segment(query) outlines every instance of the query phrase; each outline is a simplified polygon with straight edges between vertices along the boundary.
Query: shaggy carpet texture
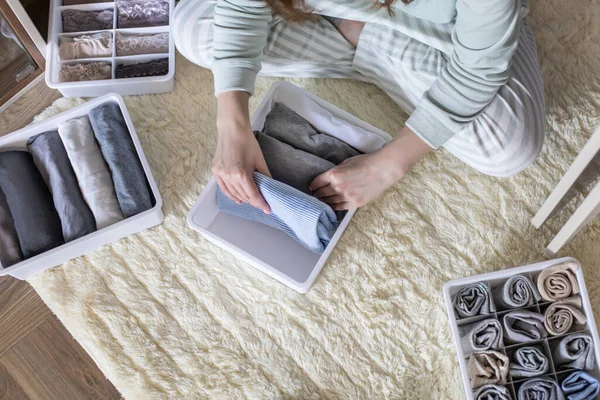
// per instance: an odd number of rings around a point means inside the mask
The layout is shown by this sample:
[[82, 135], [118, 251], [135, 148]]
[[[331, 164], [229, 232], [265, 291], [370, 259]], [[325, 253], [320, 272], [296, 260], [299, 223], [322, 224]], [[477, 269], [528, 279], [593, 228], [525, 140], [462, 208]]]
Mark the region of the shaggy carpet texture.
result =
[[[128, 97], [126, 102], [164, 199], [165, 223], [30, 278], [31, 284], [127, 399], [381, 399], [460, 399], [465, 397], [442, 296], [442, 284], [452, 279], [545, 260], [544, 248], [580, 201], [588, 186], [584, 185], [553, 219], [538, 232], [529, 222], [600, 121], [600, 0], [550, 0], [533, 2], [530, 22], [537, 36], [539, 55], [544, 71], [548, 107], [547, 140], [537, 163], [511, 179], [496, 179], [477, 173], [443, 150], [431, 154], [380, 199], [359, 210], [309, 293], [304, 296], [261, 274], [210, 243], [186, 225], [185, 216], [211, 176], [210, 167], [216, 139], [215, 124], [216, 103], [213, 94], [211, 73], [178, 58], [176, 90], [169, 94]], [[350, 81], [297, 79], [291, 81], [389, 133], [396, 133], [406, 117], [383, 92], [370, 85]], [[600, 222], [596, 220], [565, 247], [559, 256], [571, 255], [581, 260], [596, 317], [600, 317]], [[37, 119], [45, 118], [81, 103], [78, 99], [59, 99]], [[261, 78], [253, 102], [254, 107], [275, 79]]]

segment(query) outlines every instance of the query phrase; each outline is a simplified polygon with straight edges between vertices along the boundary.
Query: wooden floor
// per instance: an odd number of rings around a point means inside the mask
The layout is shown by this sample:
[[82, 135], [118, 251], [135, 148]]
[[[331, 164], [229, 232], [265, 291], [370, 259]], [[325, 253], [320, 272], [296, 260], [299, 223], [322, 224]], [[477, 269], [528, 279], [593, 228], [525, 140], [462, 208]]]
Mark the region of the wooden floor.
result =
[[[120, 394], [104, 376], [90, 357], [72, 337], [63, 325], [52, 313], [29, 284], [10, 277], [0, 277], [0, 399], [21, 400], [55, 400], [120, 399]], [[50, 89], [42, 81], [0, 114], [0, 136], [21, 128], [30, 123], [33, 117], [61, 96], [58, 92]]]

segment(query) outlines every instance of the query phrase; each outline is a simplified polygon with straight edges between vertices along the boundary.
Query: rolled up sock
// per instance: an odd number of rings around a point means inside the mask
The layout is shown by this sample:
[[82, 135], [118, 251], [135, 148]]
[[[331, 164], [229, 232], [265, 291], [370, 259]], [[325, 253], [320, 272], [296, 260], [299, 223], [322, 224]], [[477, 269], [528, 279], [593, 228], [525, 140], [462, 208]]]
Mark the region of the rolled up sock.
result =
[[331, 238], [331, 232], [336, 228], [338, 223], [336, 215], [331, 207], [317, 199], [283, 183], [254, 172], [253, 176], [259, 190], [270, 207], [272, 212], [268, 214], [246, 203], [239, 205], [227, 197], [219, 188], [217, 192], [217, 196], [219, 209], [223, 212], [261, 223], [283, 231], [308, 249], [316, 253], [322, 253], [328, 245]]
[[560, 339], [553, 349], [553, 356], [555, 367], [559, 370], [572, 369], [588, 370], [593, 369], [595, 363], [594, 360], [593, 341], [590, 335], [586, 333], [574, 333]]
[[123, 216], [127, 218], [138, 214], [152, 208], [153, 203], [145, 173], [126, 123], [118, 104], [113, 102], [109, 102], [92, 109], [89, 114], [90, 121], [93, 131], [112, 176], [116, 194]]
[[510, 278], [502, 285], [492, 289], [496, 302], [506, 308], [523, 308], [534, 304], [541, 299], [541, 297], [536, 287], [530, 279], [523, 275], [515, 275]]
[[75, 37], [63, 37], [60, 39], [59, 56], [61, 60], [65, 60], [80, 59], [98, 57], [111, 57], [112, 53], [112, 34], [109, 32], [102, 32], [90, 35], [83, 35]]
[[493, 313], [496, 309], [491, 297], [489, 288], [485, 283], [478, 282], [462, 288], [456, 295], [453, 302], [455, 310], [460, 317], [465, 318]]
[[115, 72], [116, 79], [136, 78], [158, 76], [163, 76], [168, 74], [169, 70], [169, 62], [168, 58], [161, 58], [159, 59], [134, 63], [117, 65]]
[[76, 176], [83, 198], [90, 208], [98, 230], [123, 220], [123, 216], [117, 200], [111, 175], [94, 136], [88, 117], [83, 116], [63, 122], [59, 125], [58, 131]]
[[169, 25], [169, 0], [117, 0], [116, 3], [118, 11], [118, 28], [134, 28], [138, 27], [163, 26]]
[[40, 173], [35, 166], [31, 155], [25, 151], [5, 151], [0, 154], [0, 187], [3, 191], [12, 216], [23, 256], [26, 259], [37, 255], [64, 244], [60, 219], [54, 207], [52, 197]]
[[474, 351], [484, 351], [501, 347], [503, 334], [501, 325], [499, 321], [493, 318], [484, 320], [459, 328], [461, 339], [461, 345], [465, 354], [468, 354]]
[[553, 302], [547, 309], [545, 313], [545, 327], [549, 334], [553, 336], [561, 335], [566, 333], [570, 330], [574, 323], [581, 325], [586, 323], [587, 319], [585, 315], [581, 311], [582, 304], [580, 296], [577, 296]]
[[304, 151], [296, 149], [289, 145], [260, 132], [255, 132], [256, 137], [263, 154], [268, 167], [273, 179], [282, 182], [299, 190], [307, 194], [311, 194], [309, 187], [312, 181], [319, 175], [336, 166], [334, 164], [326, 160]]
[[23, 259], [18, 237], [10, 210], [4, 194], [0, 187], [0, 263], [2, 268], [7, 268], [19, 262]]
[[502, 386], [488, 384], [490, 385], [485, 385], [480, 388], [475, 392], [474, 397], [475, 400], [512, 400], [512, 397], [507, 387]]
[[510, 376], [517, 379], [524, 378], [529, 378], [546, 374], [549, 369], [549, 361], [539, 348], [530, 346], [525, 347], [521, 347], [514, 352], [510, 366]]
[[568, 262], [562, 264], [551, 266], [543, 270], [537, 277], [537, 286], [540, 294], [545, 301], [555, 301], [569, 297], [580, 292], [579, 285], [575, 274], [578, 266], [575, 262]]
[[561, 387], [568, 400], [595, 400], [600, 393], [600, 385], [597, 379], [585, 372], [581, 371], [575, 371], [562, 381]]
[[96, 11], [86, 11], [71, 9], [62, 10], [62, 31], [65, 33], [79, 32], [100, 30], [113, 29], [113, 10], [109, 9]]
[[509, 362], [508, 357], [501, 353], [496, 351], [485, 351], [483, 352], [476, 352], [471, 355], [468, 362], [468, 373], [472, 388], [476, 389], [488, 384], [492, 384], [503, 385], [507, 383], [507, 376], [509, 368]]
[[534, 378], [528, 380], [521, 385], [518, 392], [518, 400], [566, 400], [557, 382], [548, 378]]
[[264, 126], [263, 133], [267, 135], [291, 146], [296, 149], [304, 151], [326, 160], [336, 165], [351, 157], [363, 154], [346, 143], [328, 134], [319, 132], [307, 121], [289, 108], [280, 103], [275, 103], [266, 117]]
[[66, 243], [96, 231], [96, 225], [93, 214], [83, 198], [78, 182], [62, 141], [57, 131], [50, 131], [31, 137], [27, 143], [27, 148], [33, 158], [33, 162], [40, 172], [52, 195], [53, 202], [61, 222], [63, 237]]
[[544, 317], [540, 314], [534, 312], [522, 310], [517, 310], [504, 315], [503, 320], [504, 335], [506, 340], [511, 343], [525, 343], [542, 339], [548, 336], [544, 326]]

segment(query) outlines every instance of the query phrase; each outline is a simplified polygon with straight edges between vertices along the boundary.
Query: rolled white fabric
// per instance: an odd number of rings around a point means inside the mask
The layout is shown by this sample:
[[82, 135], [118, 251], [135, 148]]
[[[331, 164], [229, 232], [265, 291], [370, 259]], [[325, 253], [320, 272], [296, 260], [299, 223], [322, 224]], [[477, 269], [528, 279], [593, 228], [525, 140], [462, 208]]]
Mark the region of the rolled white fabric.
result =
[[84, 116], [61, 123], [58, 128], [59, 134], [63, 142], [85, 200], [92, 212], [96, 221], [97, 228], [101, 229], [124, 219], [115, 193], [114, 184], [110, 172], [97, 143], [88, 117]]

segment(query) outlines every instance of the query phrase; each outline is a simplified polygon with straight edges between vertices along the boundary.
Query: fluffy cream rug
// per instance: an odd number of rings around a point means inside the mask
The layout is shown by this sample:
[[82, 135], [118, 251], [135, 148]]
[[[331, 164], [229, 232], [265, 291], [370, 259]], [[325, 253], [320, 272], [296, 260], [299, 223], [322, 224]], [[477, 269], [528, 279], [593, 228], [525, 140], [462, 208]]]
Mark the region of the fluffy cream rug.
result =
[[[464, 395], [442, 298], [442, 284], [451, 279], [544, 260], [544, 247], [582, 197], [581, 192], [546, 226], [537, 232], [528, 222], [600, 121], [600, 0], [546, 0], [532, 3], [531, 23], [536, 33], [545, 77], [548, 109], [547, 138], [543, 153], [535, 165], [513, 179], [495, 179], [474, 172], [443, 150], [430, 155], [403, 180], [374, 203], [359, 210], [310, 292], [303, 296], [258, 273], [203, 239], [186, 225], [185, 216], [210, 176], [210, 162], [215, 142], [215, 108], [211, 74], [179, 58], [176, 90], [170, 94], [134, 97], [125, 99], [164, 199], [165, 224], [126, 239], [32, 278], [31, 284], [127, 399], [329, 398], [334, 399], [462, 399]], [[337, 80], [292, 80], [297, 84], [388, 132], [396, 132], [405, 117], [382, 92], [370, 85]], [[572, 255], [582, 261], [592, 303], [600, 312], [600, 225], [597, 221], [573, 240], [559, 255]], [[78, 100], [60, 99], [39, 118], [44, 118], [80, 104]], [[274, 80], [260, 78], [254, 106]]]

